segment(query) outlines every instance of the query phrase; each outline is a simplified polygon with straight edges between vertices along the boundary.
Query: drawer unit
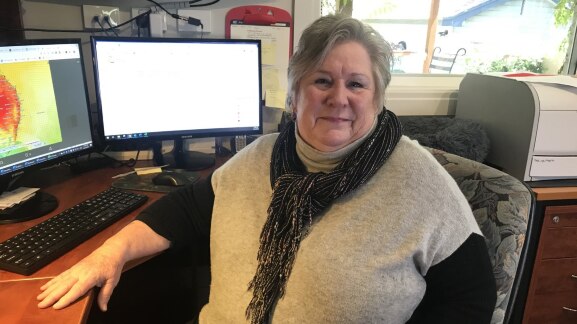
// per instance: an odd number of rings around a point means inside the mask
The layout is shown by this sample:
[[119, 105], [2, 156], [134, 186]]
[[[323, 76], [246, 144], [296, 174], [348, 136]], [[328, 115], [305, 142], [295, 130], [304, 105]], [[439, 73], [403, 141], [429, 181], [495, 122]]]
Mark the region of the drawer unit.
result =
[[525, 312], [524, 324], [573, 324], [577, 323], [577, 301], [575, 293], [571, 292], [572, 293], [559, 293], [540, 295], [535, 296], [531, 309]]
[[570, 205], [566, 206], [549, 206], [545, 207], [543, 222], [532, 276], [523, 319], [523, 324], [536, 324], [549, 323], [554, 324], [577, 323], [577, 205]]
[[[557, 292], [573, 292], [577, 295], [577, 258], [572, 258], [570, 259], [546, 260], [538, 261], [538, 266], [540, 271], [534, 275], [535, 284], [535, 294], [539, 295]], [[573, 300], [577, 303], [577, 297]]]
[[548, 207], [544, 218], [543, 227], [546, 228], [573, 227], [577, 227], [577, 206], [551, 206]]
[[577, 257], [577, 227], [571, 227], [569, 228], [543, 228], [544, 233], [541, 236], [540, 244], [543, 248], [541, 259], [553, 259], [562, 258]]

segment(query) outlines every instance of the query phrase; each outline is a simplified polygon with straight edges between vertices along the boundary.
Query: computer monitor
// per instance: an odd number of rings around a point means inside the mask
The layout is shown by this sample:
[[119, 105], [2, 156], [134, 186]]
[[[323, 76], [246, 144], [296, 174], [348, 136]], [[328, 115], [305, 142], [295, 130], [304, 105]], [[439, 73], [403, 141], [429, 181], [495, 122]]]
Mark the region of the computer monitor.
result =
[[156, 144], [155, 159], [157, 164], [168, 163], [175, 168], [193, 170], [209, 167], [214, 163], [214, 157], [188, 151], [182, 147], [183, 139], [194, 138], [262, 134], [261, 57], [261, 40], [166, 38], [95, 37], [91, 38], [97, 99], [99, 112], [99, 130], [104, 143], [151, 142], [158, 143], [163, 140], [175, 140], [173, 156], [165, 155], [159, 160], [159, 150]]
[[[0, 42], [0, 192], [14, 189], [18, 184], [17, 179], [27, 171], [73, 158], [89, 152], [93, 149], [93, 140], [88, 97], [80, 39], [47, 39]], [[21, 204], [0, 211], [0, 224], [27, 220], [42, 216], [57, 207], [57, 200], [49, 194], [40, 191], [31, 199]]]

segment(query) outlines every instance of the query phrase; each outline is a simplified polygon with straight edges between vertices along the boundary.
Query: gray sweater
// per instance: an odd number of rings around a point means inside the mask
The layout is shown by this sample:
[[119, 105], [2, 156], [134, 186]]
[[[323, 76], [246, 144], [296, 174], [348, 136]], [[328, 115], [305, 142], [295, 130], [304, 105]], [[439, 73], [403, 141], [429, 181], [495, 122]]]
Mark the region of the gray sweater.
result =
[[[286, 294], [275, 306], [272, 323], [405, 323], [423, 298], [426, 287], [424, 278], [429, 268], [448, 258], [473, 232], [481, 235], [467, 202], [454, 181], [429, 153], [404, 136], [387, 162], [365, 185], [336, 201], [315, 220], [308, 235], [302, 242], [286, 287]], [[246, 321], [245, 311], [252, 294], [246, 288], [255, 273], [260, 232], [267, 217], [267, 210], [272, 192], [269, 177], [270, 157], [277, 133], [262, 137], [240, 152], [214, 173], [212, 180], [214, 199], [210, 240], [212, 281], [209, 303], [201, 310], [200, 323], [238, 323]]]

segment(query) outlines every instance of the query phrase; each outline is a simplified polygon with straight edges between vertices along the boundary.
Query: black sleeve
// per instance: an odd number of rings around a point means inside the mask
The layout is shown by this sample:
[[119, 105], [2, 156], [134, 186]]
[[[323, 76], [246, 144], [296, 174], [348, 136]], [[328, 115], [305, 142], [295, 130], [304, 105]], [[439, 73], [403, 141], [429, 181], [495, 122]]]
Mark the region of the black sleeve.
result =
[[145, 223], [157, 233], [167, 239], [171, 242], [171, 248], [196, 248], [196, 246], [208, 246], [213, 205], [214, 201], [214, 194], [211, 183], [212, 173], [209, 177], [201, 179], [195, 183], [167, 194], [152, 204], [139, 214], [136, 219]]
[[495, 281], [485, 241], [483, 237], [477, 234], [471, 234], [467, 240], [450, 256], [438, 264], [430, 268], [425, 277], [427, 288], [423, 299], [407, 323], [442, 323], [446, 324], [457, 323], [479, 323], [485, 324], [490, 322], [496, 303], [497, 298]]

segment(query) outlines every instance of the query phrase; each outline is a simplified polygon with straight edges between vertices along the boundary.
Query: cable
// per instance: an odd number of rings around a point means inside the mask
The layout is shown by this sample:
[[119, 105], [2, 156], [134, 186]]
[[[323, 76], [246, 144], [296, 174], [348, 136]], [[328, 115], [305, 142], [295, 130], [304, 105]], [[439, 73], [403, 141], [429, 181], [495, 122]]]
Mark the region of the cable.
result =
[[178, 20], [182, 20], [187, 22], [188, 24], [201, 27], [201, 31], [203, 29], [203, 25], [201, 21], [202, 20], [197, 19], [197, 18], [181, 16], [177, 14], [169, 12], [168, 10], [154, 0], [146, 0], [154, 4], [165, 12], [173, 18]]
[[106, 15], [104, 16], [104, 20], [110, 28], [109, 29], [118, 37], [119, 35], [117, 31], [116, 32], [116, 27], [111, 25], [110, 20], [110, 16]]
[[142, 17], [146, 16], [152, 13], [152, 11], [153, 10], [149, 9], [147, 11], [136, 16], [131, 19], [130, 19], [123, 23], [117, 25], [115, 28], [118, 28], [123, 26], [136, 20], [141, 18]]
[[149, 2], [153, 3], [153, 4], [161, 9], [167, 13], [172, 16], [173, 14], [171, 13], [161, 5], [155, 1], [153, 0], [146, 0]]
[[149, 30], [150, 26], [149, 16], [151, 12], [150, 8], [148, 11], [143, 14], [145, 15], [138, 15], [135, 20], [135, 23], [137, 27], [137, 36], [141, 38], [141, 30]]
[[[164, 6], [169, 5], [172, 7], [184, 8], [188, 8], [191, 4], [197, 3], [202, 1], [204, 0], [192, 0], [188, 1], [176, 1], [164, 2]], [[156, 6], [160, 7], [160, 5], [156, 4]], [[152, 1], [147, 0], [147, 1], [152, 2]]]
[[203, 4], [194, 5], [194, 3], [202, 1], [200, 0], [192, 0], [194, 1], [189, 1], [189, 6], [190, 8], [199, 7], [209, 6], [217, 3], [221, 1], [219, 0], [215, 0], [211, 2], [204, 4]]
[[139, 156], [141, 151], [142, 150], [138, 149], [136, 155], [137, 156], [133, 159], [129, 159], [127, 165], [131, 167], [134, 167], [138, 161]]
[[101, 29], [100, 31], [105, 33], [106, 36], [110, 36], [109, 35], [107, 31], [101, 23], [100, 20], [99, 16], [94, 16], [93, 18], [93, 22], [97, 23], [100, 27]]
[[129, 160], [125, 161], [119, 160], [102, 152], [96, 152], [99, 154], [113, 161], [114, 163], [114, 167], [124, 167], [122, 166], [134, 167], [138, 161], [139, 155], [141, 151], [142, 150], [138, 149], [135, 158], [130, 158]]

